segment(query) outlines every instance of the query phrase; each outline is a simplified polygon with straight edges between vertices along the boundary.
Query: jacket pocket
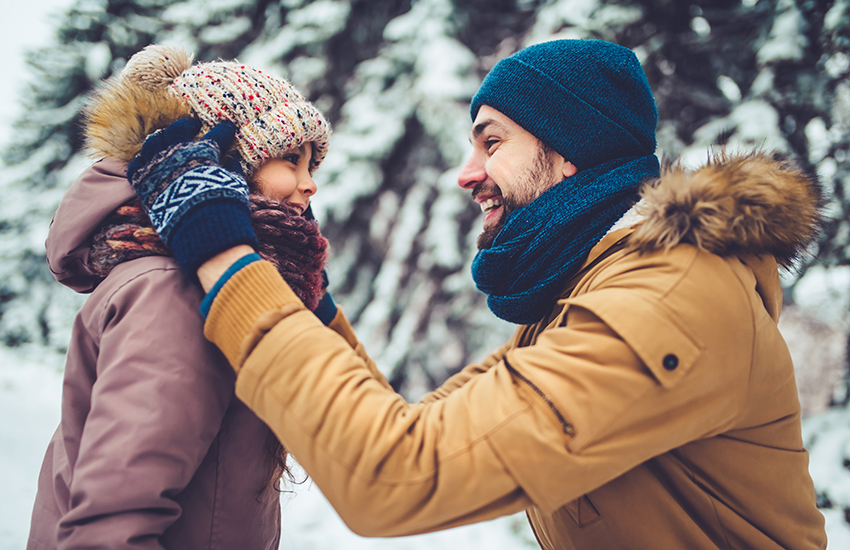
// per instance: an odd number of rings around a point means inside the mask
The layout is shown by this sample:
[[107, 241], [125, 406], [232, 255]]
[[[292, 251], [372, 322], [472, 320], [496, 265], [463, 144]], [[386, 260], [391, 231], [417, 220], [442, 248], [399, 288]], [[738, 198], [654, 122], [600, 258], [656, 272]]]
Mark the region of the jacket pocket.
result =
[[660, 302], [642, 297], [632, 292], [613, 289], [586, 294], [570, 300], [570, 305], [584, 308], [593, 313], [625, 341], [663, 387], [670, 389], [683, 379], [700, 357], [705, 346], [682, 320]]

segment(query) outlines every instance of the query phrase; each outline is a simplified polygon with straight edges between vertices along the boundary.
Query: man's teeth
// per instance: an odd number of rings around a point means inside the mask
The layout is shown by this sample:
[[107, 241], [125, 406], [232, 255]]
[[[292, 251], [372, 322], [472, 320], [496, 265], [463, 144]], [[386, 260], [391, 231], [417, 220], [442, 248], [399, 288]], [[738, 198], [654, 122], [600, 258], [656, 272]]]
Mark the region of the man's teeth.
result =
[[483, 212], [488, 212], [502, 205], [502, 201], [500, 199], [492, 198], [487, 200], [480, 203], [480, 207]]

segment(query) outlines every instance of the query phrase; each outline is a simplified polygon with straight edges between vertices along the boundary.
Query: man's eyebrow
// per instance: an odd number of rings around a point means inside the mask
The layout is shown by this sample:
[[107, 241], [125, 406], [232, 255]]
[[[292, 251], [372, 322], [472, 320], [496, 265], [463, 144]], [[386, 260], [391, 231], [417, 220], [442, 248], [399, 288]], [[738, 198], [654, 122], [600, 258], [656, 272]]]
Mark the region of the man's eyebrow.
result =
[[493, 126], [499, 129], [504, 129], [502, 125], [498, 121], [491, 119], [485, 119], [485, 120], [475, 125], [472, 130], [471, 134], [471, 138], [474, 139], [478, 137], [485, 131], [488, 126]]

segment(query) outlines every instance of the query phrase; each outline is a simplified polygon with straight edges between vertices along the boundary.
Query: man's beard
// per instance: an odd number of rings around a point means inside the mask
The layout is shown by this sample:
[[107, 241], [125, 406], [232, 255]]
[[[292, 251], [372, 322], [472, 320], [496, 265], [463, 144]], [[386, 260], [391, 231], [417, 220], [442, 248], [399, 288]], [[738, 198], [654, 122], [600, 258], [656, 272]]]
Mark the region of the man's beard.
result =
[[560, 182], [553, 169], [553, 163], [551, 157], [554, 151], [539, 141], [535, 160], [522, 172], [518, 175], [511, 196], [501, 194], [501, 188], [497, 187], [502, 197], [502, 213], [498, 222], [484, 228], [477, 240], [478, 249], [483, 250], [491, 247], [496, 237], [503, 227], [511, 213], [527, 205], [547, 190]]

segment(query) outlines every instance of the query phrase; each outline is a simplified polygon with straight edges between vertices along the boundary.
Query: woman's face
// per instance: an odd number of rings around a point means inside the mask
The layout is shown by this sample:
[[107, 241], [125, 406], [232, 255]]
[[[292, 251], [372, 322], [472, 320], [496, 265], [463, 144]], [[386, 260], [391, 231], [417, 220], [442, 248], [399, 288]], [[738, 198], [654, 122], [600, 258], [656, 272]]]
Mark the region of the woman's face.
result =
[[309, 142], [298, 148], [290, 150], [279, 158], [267, 160], [254, 175], [253, 180], [263, 195], [276, 200], [287, 203], [299, 209], [303, 213], [309, 204], [311, 196], [316, 193], [317, 187], [309, 170], [312, 153], [312, 146]]

